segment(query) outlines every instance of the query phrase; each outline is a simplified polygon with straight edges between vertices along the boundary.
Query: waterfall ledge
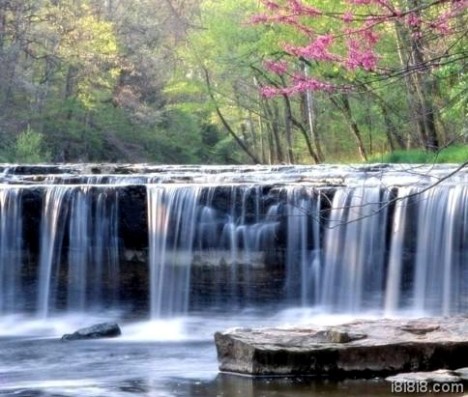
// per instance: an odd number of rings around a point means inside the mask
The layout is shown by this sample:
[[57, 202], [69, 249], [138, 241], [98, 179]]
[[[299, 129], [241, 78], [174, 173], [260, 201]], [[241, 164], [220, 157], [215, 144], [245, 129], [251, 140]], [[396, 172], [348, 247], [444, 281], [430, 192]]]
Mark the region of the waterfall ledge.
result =
[[234, 329], [216, 333], [215, 337], [220, 371], [256, 376], [308, 376], [341, 378], [346, 377], [364, 377], [385, 376], [402, 372], [429, 371], [440, 369], [456, 369], [468, 366], [468, 318], [462, 317], [428, 318], [413, 320], [395, 320], [357, 321], [343, 325], [318, 328], [296, 328]]

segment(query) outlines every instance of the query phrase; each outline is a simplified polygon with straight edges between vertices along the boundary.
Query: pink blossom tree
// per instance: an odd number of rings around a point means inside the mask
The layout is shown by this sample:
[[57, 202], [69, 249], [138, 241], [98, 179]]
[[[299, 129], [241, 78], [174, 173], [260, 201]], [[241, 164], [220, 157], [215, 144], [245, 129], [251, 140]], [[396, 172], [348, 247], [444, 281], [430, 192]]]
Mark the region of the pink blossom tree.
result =
[[[437, 72], [449, 64], [466, 62], [467, 55], [466, 44], [467, 25], [466, 13], [468, 6], [468, 0], [336, 0], [332, 1], [308, 0], [261, 0], [263, 12], [252, 17], [252, 23], [273, 27], [282, 26], [294, 33], [285, 39], [278, 36], [279, 54], [264, 62], [265, 70], [286, 84], [275, 83], [264, 86], [261, 91], [264, 97], [287, 96], [316, 91], [330, 93], [331, 98], [349, 120], [350, 128], [355, 136], [362, 157], [367, 158], [366, 151], [358, 126], [353, 122], [348, 95], [354, 93], [373, 95], [379, 98], [376, 87], [383, 84], [404, 84], [411, 119], [416, 133], [404, 141], [396, 132], [393, 138], [399, 140], [400, 145], [420, 146], [428, 150], [437, 150], [448, 141], [438, 114], [435, 98], [439, 95]], [[335, 70], [334, 76], [324, 72], [328, 69]], [[392, 137], [388, 136], [392, 147]]]

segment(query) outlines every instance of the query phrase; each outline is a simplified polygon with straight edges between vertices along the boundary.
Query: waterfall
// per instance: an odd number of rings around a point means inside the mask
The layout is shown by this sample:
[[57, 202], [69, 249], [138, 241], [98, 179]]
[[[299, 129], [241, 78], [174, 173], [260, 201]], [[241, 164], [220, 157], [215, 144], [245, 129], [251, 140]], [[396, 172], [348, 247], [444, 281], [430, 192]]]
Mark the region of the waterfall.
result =
[[88, 251], [90, 247], [89, 223], [90, 219], [89, 214], [90, 209], [88, 197], [89, 187], [82, 190], [78, 190], [71, 200], [70, 207], [70, 219], [69, 230], [70, 240], [68, 252], [68, 258], [69, 270], [68, 274], [67, 305], [70, 310], [84, 311], [86, 300], [88, 261]]
[[422, 311], [434, 311], [447, 315], [463, 311], [466, 307], [466, 303], [459, 299], [468, 293], [467, 260], [466, 246], [468, 238], [468, 188], [464, 186], [452, 186], [444, 189], [437, 188], [420, 193], [418, 199], [416, 253], [414, 285], [412, 291], [414, 309]]
[[391, 225], [391, 246], [390, 250], [385, 293], [385, 300], [384, 307], [387, 314], [392, 315], [396, 313], [400, 303], [403, 266], [403, 258], [405, 246], [405, 242], [410, 238], [410, 234], [406, 233], [406, 228], [408, 215], [409, 197], [412, 192], [412, 188], [399, 189], [396, 202], [393, 222]]
[[22, 258], [23, 251], [22, 236], [22, 225], [21, 190], [17, 188], [8, 189], [2, 187], [0, 190], [0, 314], [13, 313], [22, 308], [23, 300], [23, 289], [21, 284]]
[[328, 223], [325, 234], [324, 251], [324, 271], [321, 296], [323, 305], [331, 310], [354, 312], [381, 305], [386, 249], [385, 233], [381, 231], [387, 229], [387, 218], [390, 193], [387, 189], [372, 187], [347, 188], [339, 189], [335, 194], [333, 199]]
[[117, 207], [117, 194], [111, 186], [104, 189], [87, 186], [79, 186], [59, 185], [47, 187], [44, 198], [40, 231], [40, 242], [38, 280], [37, 314], [42, 318], [46, 318], [56, 309], [81, 312], [101, 306], [111, 306], [118, 299], [119, 253]]
[[41, 228], [41, 238], [39, 268], [39, 289], [37, 301], [37, 313], [42, 318], [46, 318], [49, 314], [51, 307], [55, 307], [55, 297], [57, 293], [57, 274], [60, 267], [59, 265], [61, 248], [63, 240], [64, 223], [63, 218], [67, 210], [67, 205], [62, 205], [64, 200], [68, 198], [69, 187], [63, 186], [53, 186], [47, 189], [44, 200], [42, 221]]
[[68, 273], [67, 306], [69, 311], [84, 311], [92, 307], [101, 305], [112, 306], [117, 303], [119, 278], [119, 260], [120, 252], [118, 237], [118, 204], [115, 189], [110, 188], [97, 190], [85, 185], [85, 187], [74, 189], [70, 205], [69, 227], [68, 234], [70, 238], [68, 249]]
[[[390, 316], [405, 312], [448, 315], [465, 312], [468, 307], [468, 172], [460, 172], [445, 180], [453, 169], [448, 166], [421, 168], [411, 172], [399, 168], [368, 166], [356, 167], [214, 167], [114, 166], [122, 173], [89, 175], [71, 165], [63, 167], [9, 167], [1, 173], [0, 196], [0, 314], [29, 313], [44, 319], [60, 313], [95, 312], [117, 309], [126, 315], [165, 318], [212, 310], [233, 311], [248, 308], [316, 307], [329, 313], [362, 313], [368, 310]], [[98, 166], [89, 166], [90, 170], [100, 170]], [[52, 174], [38, 174], [46, 170]]]
[[197, 211], [197, 201], [200, 189], [192, 186], [167, 186], [149, 185], [148, 189], [149, 255], [150, 281], [150, 314], [152, 318], [168, 317], [187, 313], [189, 295], [190, 269]]
[[[287, 270], [286, 287], [290, 300], [295, 296], [299, 295], [299, 299], [302, 306], [318, 303], [321, 286], [321, 270], [322, 266], [320, 240], [320, 194], [312, 188], [285, 187], [286, 203], [285, 207], [287, 238], [286, 264]], [[300, 284], [296, 285], [299, 280]]]

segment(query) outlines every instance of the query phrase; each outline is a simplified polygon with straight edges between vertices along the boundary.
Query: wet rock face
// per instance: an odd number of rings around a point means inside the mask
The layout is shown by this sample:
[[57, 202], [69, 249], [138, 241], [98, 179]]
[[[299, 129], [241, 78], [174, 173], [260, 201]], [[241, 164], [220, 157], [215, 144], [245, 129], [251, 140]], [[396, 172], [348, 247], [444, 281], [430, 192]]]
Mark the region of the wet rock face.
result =
[[468, 366], [468, 318], [452, 318], [450, 319], [423, 319], [410, 321], [394, 320], [365, 321], [349, 323], [338, 327], [278, 329], [238, 329], [215, 333], [215, 339], [221, 371], [253, 375], [292, 376], [363, 377], [389, 375], [402, 372], [429, 371], [440, 369], [455, 369]]
[[147, 195], [145, 185], [135, 185], [131, 186], [120, 187], [118, 193], [118, 209], [119, 207], [118, 217], [120, 237], [126, 249], [134, 249], [139, 250], [148, 248]]
[[117, 337], [121, 335], [121, 330], [117, 323], [111, 322], [107, 322], [94, 325], [90, 327], [80, 329], [71, 334], [66, 334], [62, 336], [61, 341], [69, 341], [90, 339], [107, 338]]

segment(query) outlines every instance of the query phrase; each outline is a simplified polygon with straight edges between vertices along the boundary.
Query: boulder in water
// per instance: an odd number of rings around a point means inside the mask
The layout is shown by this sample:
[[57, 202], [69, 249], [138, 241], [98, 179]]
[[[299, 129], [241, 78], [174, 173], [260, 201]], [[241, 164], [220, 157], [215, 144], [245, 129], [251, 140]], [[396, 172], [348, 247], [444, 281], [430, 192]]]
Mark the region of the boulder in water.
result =
[[71, 334], [66, 334], [62, 336], [61, 341], [68, 341], [88, 339], [109, 338], [120, 336], [121, 332], [120, 328], [118, 324], [114, 322], [107, 322], [98, 324], [88, 327], [80, 329]]
[[258, 376], [307, 376], [330, 377], [363, 377], [386, 376], [399, 373], [429, 371], [444, 369], [454, 370], [468, 367], [468, 317], [453, 317], [451, 318], [408, 320], [396, 320], [385, 319], [373, 321], [358, 321], [338, 326], [319, 327], [315, 326], [285, 329], [279, 328], [251, 329], [236, 329], [215, 333], [215, 339], [221, 371]]

